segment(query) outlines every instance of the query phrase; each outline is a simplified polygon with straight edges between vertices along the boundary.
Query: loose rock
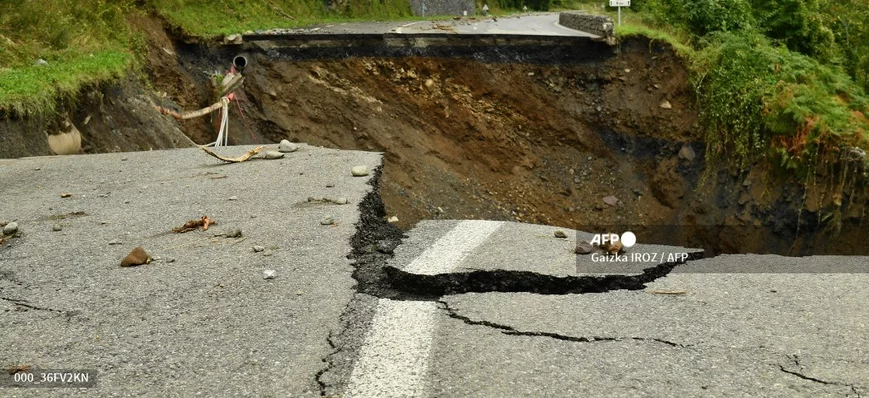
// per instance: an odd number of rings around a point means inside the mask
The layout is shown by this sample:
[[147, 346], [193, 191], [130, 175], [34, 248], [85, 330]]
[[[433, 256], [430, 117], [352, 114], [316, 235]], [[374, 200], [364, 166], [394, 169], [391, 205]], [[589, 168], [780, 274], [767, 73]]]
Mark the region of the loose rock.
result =
[[684, 145], [680, 150], [678, 153], [679, 158], [684, 160], [693, 161], [693, 160], [696, 156], [696, 154], [692, 147], [688, 145]]
[[279, 159], [284, 157], [284, 154], [280, 152], [276, 151], [266, 151], [262, 153], [262, 158], [267, 159]]
[[265, 250], [265, 247], [258, 245], [252, 247], [252, 250], [257, 253], [262, 252]]
[[277, 271], [275, 270], [265, 270], [263, 273], [264, 280], [265, 279], [275, 279], [277, 276]]
[[243, 234], [241, 229], [234, 229], [225, 234], [226, 239], [227, 238], [240, 238], [244, 235]]
[[60, 197], [63, 198], [68, 198], [72, 196], [72, 194], [70, 193], [61, 193]]
[[297, 145], [287, 140], [282, 140], [279, 145], [279, 147], [278, 151], [284, 153], [288, 153], [297, 151], [299, 149]]
[[563, 238], [561, 239], [567, 238], [567, 236], [565, 232], [561, 230], [558, 230], [554, 231], [554, 236], [557, 238]]
[[348, 199], [343, 197], [341, 197], [334, 200], [332, 201], [337, 204], [342, 205], [349, 203]]
[[665, 100], [660, 104], [660, 108], [665, 109], [672, 109], [672, 106], [669, 101]]
[[3, 234], [6, 235], [11, 235], [15, 234], [18, 230], [18, 226], [17, 222], [8, 222], [3, 228]]
[[367, 166], [356, 166], [351, 169], [351, 171], [352, 175], [358, 177], [365, 176], [369, 175], [369, 171]]
[[121, 262], [121, 267], [128, 267], [146, 264], [151, 262], [151, 258], [145, 251], [142, 247], [135, 247]]
[[390, 216], [387, 221], [390, 223], [397, 223], [399, 220], [397, 216]]
[[576, 255], [577, 254], [587, 254], [591, 253], [594, 249], [593, 245], [591, 243], [584, 241], [578, 241], [575, 250]]
[[62, 226], [59, 224], [54, 224], [52, 227], [52, 231], [53, 231], [57, 232], [62, 230]]
[[112, 245], [119, 245], [123, 243], [119, 240], [116, 239], [111, 241], [107, 244]]
[[47, 66], [49, 63], [45, 60], [40, 58], [36, 61], [35, 61], [34, 65], [39, 66]]
[[236, 196], [232, 196], [227, 199], [230, 201], [234, 201], [238, 200], [238, 197]]
[[605, 204], [612, 206], [617, 206], [619, 202], [619, 199], [612, 195], [608, 196], [607, 196], [602, 199]]
[[327, 216], [322, 219], [321, 218], [320, 224], [323, 225], [333, 225], [335, 222], [333, 217], [331, 216]]

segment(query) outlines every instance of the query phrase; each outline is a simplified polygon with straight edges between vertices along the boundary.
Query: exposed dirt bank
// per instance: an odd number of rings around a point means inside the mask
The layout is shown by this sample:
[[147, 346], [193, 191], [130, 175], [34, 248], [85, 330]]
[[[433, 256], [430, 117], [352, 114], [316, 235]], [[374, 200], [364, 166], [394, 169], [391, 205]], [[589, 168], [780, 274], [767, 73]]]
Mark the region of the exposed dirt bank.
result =
[[[614, 48], [598, 43], [579, 48], [568, 45], [474, 48], [462, 47], [457, 56], [428, 56], [425, 50], [413, 50], [419, 56], [380, 56], [378, 48], [274, 49], [190, 45], [171, 40], [159, 22], [145, 19], [137, 24], [147, 35], [151, 53], [146, 68], [155, 88], [184, 109], [195, 109], [213, 102], [208, 74], [228, 68], [231, 57], [243, 51], [251, 64], [243, 71], [247, 79], [230, 116], [230, 142], [238, 144], [275, 142], [285, 138], [324, 146], [385, 152], [381, 192], [388, 214], [398, 216], [400, 227], [407, 228], [423, 218], [456, 218], [514, 220], [589, 230], [605, 226], [636, 231], [643, 241], [706, 247], [712, 251], [796, 254], [869, 254], [862, 238], [869, 230], [863, 221], [869, 188], [829, 181], [806, 192], [799, 184], [781, 185], [760, 166], [740, 172], [707, 169], [697, 112], [684, 63], [664, 44], [633, 38]], [[213, 121], [206, 117], [181, 124], [186, 134], [199, 144], [215, 140]], [[830, 228], [841, 231], [837, 236], [827, 232]]]
[[151, 150], [193, 146], [191, 140], [180, 130], [178, 125], [172, 118], [155, 113], [152, 104], [153, 95], [137, 80], [131, 78], [114, 84], [86, 88], [73, 100], [64, 100], [59, 105], [59, 114], [44, 117], [23, 119], [0, 117], [0, 158], [11, 158], [29, 156], [54, 155], [58, 148], [52, 148], [49, 144], [49, 135], [56, 137], [70, 137], [67, 141], [73, 141], [71, 131], [78, 131], [80, 146], [70, 143], [61, 144], [62, 149], [75, 153], [95, 153]]

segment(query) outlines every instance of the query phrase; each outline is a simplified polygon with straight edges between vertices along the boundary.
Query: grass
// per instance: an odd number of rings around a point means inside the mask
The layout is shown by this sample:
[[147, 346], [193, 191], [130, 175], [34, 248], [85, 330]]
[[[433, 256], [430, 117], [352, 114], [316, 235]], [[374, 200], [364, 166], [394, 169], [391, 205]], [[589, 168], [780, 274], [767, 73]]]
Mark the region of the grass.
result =
[[151, 0], [151, 4], [156, 11], [171, 24], [180, 28], [188, 35], [204, 38], [210, 38], [235, 33], [276, 28], [291, 28], [327, 22], [341, 22], [357, 20], [381, 20], [414, 19], [410, 10], [409, 2], [402, 0], [383, 0], [348, 2], [341, 8], [332, 10], [324, 9], [322, 0], [255, 0], [241, 1], [219, 0], [206, 1], [200, 0]]
[[103, 50], [86, 54], [76, 53], [72, 51], [52, 54], [48, 59], [46, 66], [31, 65], [6, 69], [0, 72], [0, 108], [22, 115], [36, 115], [54, 111], [58, 98], [75, 94], [84, 86], [122, 77], [129, 68], [133, 57], [129, 51]]
[[[72, 0], [20, 0], [13, 2], [0, 2], [0, 111], [27, 116], [41, 115], [54, 112], [59, 98], [72, 98], [84, 86], [119, 78], [134, 64], [133, 47], [135, 39], [124, 17], [134, 10], [130, 0], [94, 0], [83, 2]], [[45, 60], [47, 64], [37, 65], [37, 60]]]

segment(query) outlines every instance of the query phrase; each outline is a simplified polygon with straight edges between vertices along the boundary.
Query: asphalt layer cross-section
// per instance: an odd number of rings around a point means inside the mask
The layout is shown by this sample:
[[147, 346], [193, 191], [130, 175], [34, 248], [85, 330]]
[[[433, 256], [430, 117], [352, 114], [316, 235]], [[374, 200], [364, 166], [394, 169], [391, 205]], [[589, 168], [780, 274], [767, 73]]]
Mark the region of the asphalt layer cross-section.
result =
[[[326, 366], [322, 360], [332, 352], [328, 336], [340, 330], [339, 317], [354, 293], [349, 241], [359, 217], [357, 206], [370, 190], [369, 177], [351, 177], [351, 168], [362, 164], [373, 170], [381, 164], [380, 154], [332, 150], [302, 145], [300, 150], [277, 160], [256, 159], [239, 164], [224, 164], [197, 149], [0, 160], [0, 216], [19, 223], [20, 235], [0, 247], [0, 356], [3, 367], [27, 365], [34, 369], [98, 370], [98, 386], [88, 389], [0, 389], [0, 396], [320, 396], [317, 374]], [[121, 259], [136, 246], [141, 246], [158, 261], [132, 268], [120, 268]], [[205, 214], [218, 222], [207, 230], [176, 234], [170, 230]], [[216, 149], [229, 156], [244, 154], [248, 146]], [[311, 201], [307, 198], [348, 199], [348, 205]], [[236, 229], [243, 231], [240, 239], [221, 236]], [[264, 270], [276, 270], [276, 279], [264, 280]], [[334, 218], [334, 225], [320, 225], [326, 215]], [[263, 246], [264, 252], [253, 252], [252, 246]]]

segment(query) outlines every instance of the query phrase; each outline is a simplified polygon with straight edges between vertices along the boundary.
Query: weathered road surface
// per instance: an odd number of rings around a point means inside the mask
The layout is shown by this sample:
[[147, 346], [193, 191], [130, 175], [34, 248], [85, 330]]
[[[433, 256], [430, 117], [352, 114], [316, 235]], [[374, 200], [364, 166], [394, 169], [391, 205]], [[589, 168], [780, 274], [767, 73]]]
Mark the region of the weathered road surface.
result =
[[[645, 264], [656, 271], [638, 275], [610, 265], [600, 266], [598, 272], [615, 271], [609, 276], [588, 281], [589, 256], [573, 257], [573, 239], [555, 239], [552, 227], [485, 221], [422, 222], [396, 251], [389, 263], [401, 286], [428, 295], [424, 297], [358, 298], [359, 307], [374, 308], [358, 329], [347, 329], [338, 342], [349, 351], [332, 362], [353, 362], [353, 366], [334, 366], [332, 393], [356, 396], [502, 397], [507, 396], [866, 396], [869, 392], [869, 287], [869, 259], [862, 257], [826, 257], [794, 259], [776, 256], [733, 255], [669, 265]], [[696, 250], [638, 244], [628, 252], [673, 254], [686, 253], [693, 259]]]
[[[98, 387], [85, 390], [57, 389], [13, 389], [0, 387], [0, 396], [300, 396], [320, 396], [316, 375], [326, 366], [322, 360], [333, 351], [327, 338], [340, 330], [339, 318], [354, 292], [349, 240], [359, 217], [357, 205], [370, 190], [369, 177], [351, 177], [351, 166], [380, 166], [380, 154], [305, 147], [278, 160], [255, 160], [238, 164], [223, 164], [198, 149], [0, 160], [0, 217], [18, 220], [21, 235], [0, 248], [0, 360], [3, 366], [22, 365], [45, 369], [97, 369]], [[119, 268], [120, 260], [137, 245], [161, 260], [133, 268]], [[170, 233], [171, 229], [206, 214], [218, 222], [206, 232]], [[308, 203], [308, 197], [347, 198], [350, 204]], [[249, 148], [218, 149], [221, 153], [239, 155]], [[241, 228], [243, 238], [217, 236]], [[263, 271], [277, 270], [277, 279], [264, 280]], [[335, 225], [320, 225], [324, 216], [334, 216]], [[252, 246], [264, 246], [264, 252], [254, 253]], [[53, 224], [62, 225], [62, 231], [53, 232]]]
[[[18, 221], [21, 234], [0, 248], [0, 362], [44, 369], [98, 370], [97, 386], [86, 390], [0, 388], [1, 396], [264, 396], [430, 397], [699, 396], [869, 396], [869, 260], [865, 257], [814, 257], [797, 259], [774, 256], [735, 255], [703, 260], [695, 249], [639, 244], [627, 252], [656, 256], [650, 260], [598, 263], [572, 252], [577, 239], [588, 239], [590, 234], [565, 230], [566, 238], [556, 238], [552, 227], [495, 221], [424, 221], [404, 237], [383, 221], [370, 179], [350, 177], [354, 165], [379, 166], [380, 154], [303, 147], [285, 158], [223, 165], [197, 149], [11, 160], [0, 160], [0, 216]], [[160, 260], [134, 268], [119, 268], [120, 259], [138, 245]], [[170, 233], [171, 228], [206, 214], [219, 222], [206, 232]], [[349, 205], [312, 202], [308, 198], [348, 199]], [[277, 279], [263, 279], [266, 269], [278, 271]], [[242, 239], [221, 235], [241, 228]], [[335, 225], [320, 225], [324, 216], [334, 216]], [[221, 150], [239, 154], [248, 148], [235, 147]]]
[[491, 18], [479, 17], [473, 19], [425, 21], [373, 22], [352, 22], [333, 24], [314, 25], [309, 27], [294, 29], [277, 29], [255, 32], [255, 36], [266, 35], [297, 35], [301, 34], [314, 36], [321, 35], [381, 35], [388, 34], [411, 35], [419, 34], [500, 35], [522, 35], [582, 37], [597, 37], [588, 33], [564, 27], [558, 24], [559, 13], [536, 13], [523, 15], [499, 18]]

